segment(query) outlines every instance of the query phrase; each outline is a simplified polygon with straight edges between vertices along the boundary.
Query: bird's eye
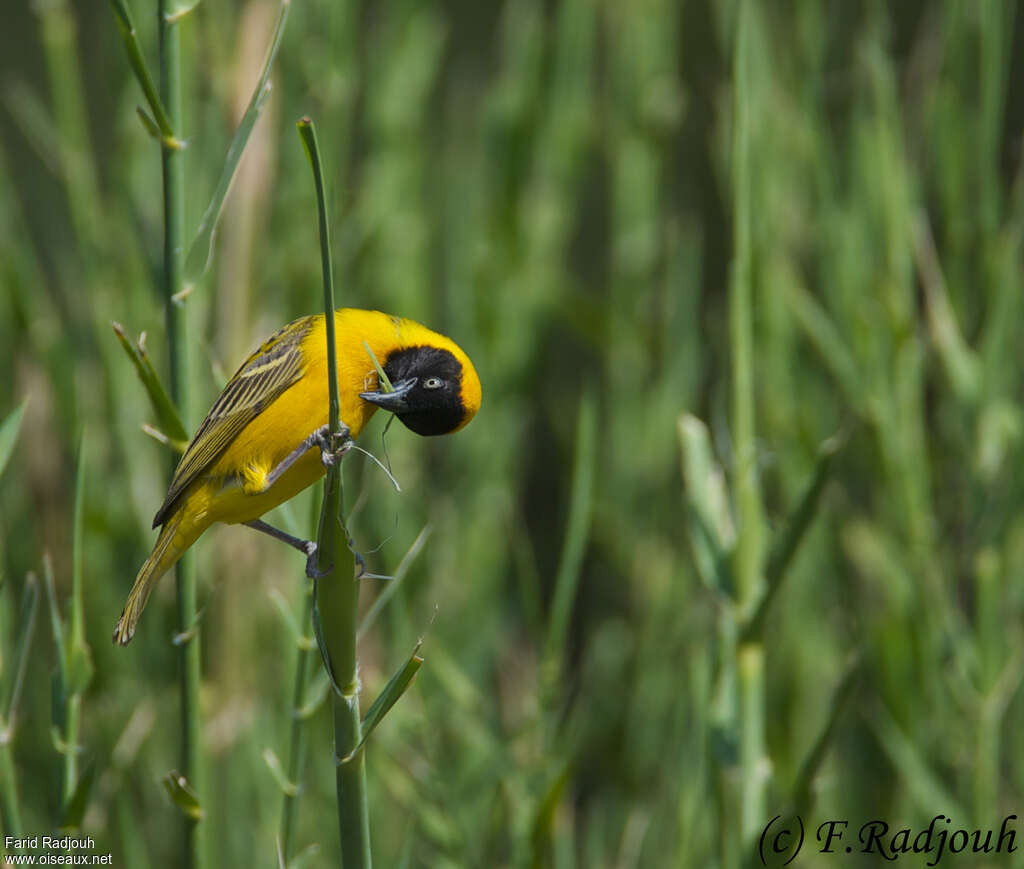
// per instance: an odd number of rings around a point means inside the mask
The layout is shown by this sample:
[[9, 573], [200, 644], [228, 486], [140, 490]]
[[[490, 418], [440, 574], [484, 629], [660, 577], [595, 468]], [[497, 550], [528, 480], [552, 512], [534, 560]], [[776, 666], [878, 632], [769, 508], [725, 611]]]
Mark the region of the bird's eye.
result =
[[423, 388], [430, 390], [440, 389], [443, 385], [443, 382], [441, 378], [437, 377], [428, 377], [423, 382]]

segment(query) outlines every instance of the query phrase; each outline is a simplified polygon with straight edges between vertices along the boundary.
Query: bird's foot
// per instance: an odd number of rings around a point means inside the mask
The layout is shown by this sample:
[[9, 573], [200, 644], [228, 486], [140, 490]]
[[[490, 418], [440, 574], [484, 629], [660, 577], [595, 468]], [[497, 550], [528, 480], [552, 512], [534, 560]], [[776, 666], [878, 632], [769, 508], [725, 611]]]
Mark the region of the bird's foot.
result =
[[315, 541], [306, 541], [306, 547], [307, 559], [305, 569], [306, 576], [311, 579], [318, 579], [327, 575], [334, 566], [330, 566], [324, 570], [320, 570], [318, 564], [317, 551], [318, 547]]
[[321, 460], [324, 466], [329, 468], [339, 463], [345, 454], [350, 450], [353, 443], [348, 427], [342, 422], [340, 430], [332, 435], [329, 424], [325, 424], [314, 432], [314, 437], [321, 450]]

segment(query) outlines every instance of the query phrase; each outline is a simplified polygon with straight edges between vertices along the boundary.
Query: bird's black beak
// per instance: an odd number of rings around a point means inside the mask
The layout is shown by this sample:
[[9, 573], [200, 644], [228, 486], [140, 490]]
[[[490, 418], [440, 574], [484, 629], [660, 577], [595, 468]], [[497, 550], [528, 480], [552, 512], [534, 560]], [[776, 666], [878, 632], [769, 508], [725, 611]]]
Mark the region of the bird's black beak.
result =
[[385, 392], [379, 389], [374, 391], [360, 393], [360, 398], [393, 413], [400, 413], [409, 409], [407, 398], [408, 394], [418, 382], [417, 378], [413, 377], [394, 384], [393, 392]]

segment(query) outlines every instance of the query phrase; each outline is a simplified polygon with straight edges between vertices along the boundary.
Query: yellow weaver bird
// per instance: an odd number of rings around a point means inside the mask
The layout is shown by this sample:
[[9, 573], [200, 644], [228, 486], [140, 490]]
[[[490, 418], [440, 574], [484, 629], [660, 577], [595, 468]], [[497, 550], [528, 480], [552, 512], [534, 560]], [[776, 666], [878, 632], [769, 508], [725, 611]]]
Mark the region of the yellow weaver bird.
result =
[[[328, 420], [327, 351], [324, 315], [313, 315], [289, 323], [265, 341], [232, 376], [186, 448], [152, 527], [162, 526], [152, 552], [139, 571], [113, 635], [114, 642], [125, 646], [133, 637], [140, 616], [157, 581], [213, 522], [243, 523], [294, 546], [307, 555], [307, 575], [315, 575], [315, 543], [294, 538], [261, 521], [259, 517], [315, 482], [338, 460], [350, 441], [332, 454]], [[426, 436], [453, 433], [468, 424], [481, 404], [481, 384], [470, 359], [452, 340], [415, 322], [374, 311], [338, 309], [335, 316], [340, 417], [349, 438], [356, 438], [379, 406], [394, 413], [412, 431]], [[390, 393], [381, 389], [368, 346], [395, 388]]]

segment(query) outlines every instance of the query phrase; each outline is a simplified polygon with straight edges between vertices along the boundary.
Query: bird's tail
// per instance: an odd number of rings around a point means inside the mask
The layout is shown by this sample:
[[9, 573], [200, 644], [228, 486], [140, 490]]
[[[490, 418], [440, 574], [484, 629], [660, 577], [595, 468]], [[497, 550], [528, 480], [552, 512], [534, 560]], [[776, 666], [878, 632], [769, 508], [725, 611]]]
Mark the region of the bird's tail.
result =
[[113, 634], [113, 643], [126, 646], [133, 638], [139, 618], [157, 581], [179, 560], [187, 548], [196, 540], [203, 529], [194, 522], [183, 522], [183, 511], [179, 510], [170, 516], [162, 527], [152, 552], [139, 570]]

